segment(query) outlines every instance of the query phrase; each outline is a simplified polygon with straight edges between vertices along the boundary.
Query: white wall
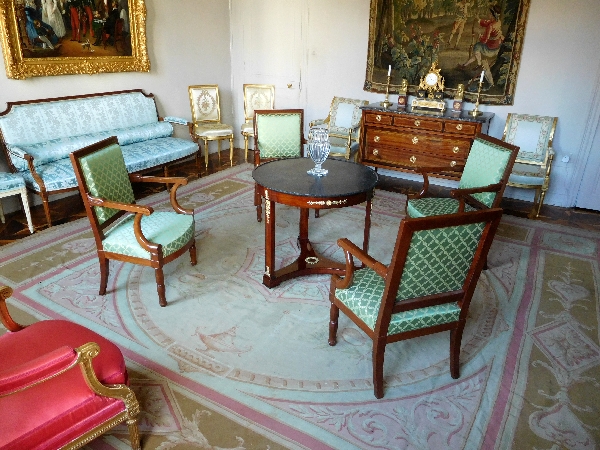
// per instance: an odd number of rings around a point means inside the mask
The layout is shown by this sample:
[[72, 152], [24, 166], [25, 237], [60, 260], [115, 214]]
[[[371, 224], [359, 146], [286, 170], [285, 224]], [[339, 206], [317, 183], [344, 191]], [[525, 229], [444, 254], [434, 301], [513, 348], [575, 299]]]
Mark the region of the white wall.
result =
[[[267, 12], [269, 2], [282, 0], [225, 0], [146, 0], [148, 47], [152, 66], [150, 73], [127, 73], [33, 78], [26, 80], [7, 80], [2, 62], [0, 68], [0, 109], [8, 101], [50, 97], [133, 88], [141, 88], [156, 95], [160, 114], [190, 117], [187, 88], [190, 84], [215, 83], [220, 85], [223, 119], [235, 125], [236, 147], [243, 147], [238, 131], [243, 121], [241, 84], [257, 81], [244, 79], [244, 69], [253, 55], [244, 53], [244, 43], [251, 29], [254, 38], [262, 33], [264, 39], [274, 43], [290, 40], [266, 27], [253, 27], [240, 11], [259, 6]], [[589, 148], [582, 148], [582, 141], [600, 71], [597, 47], [600, 40], [600, 2], [596, 0], [532, 0], [513, 106], [481, 106], [482, 110], [496, 113], [489, 134], [501, 137], [507, 112], [516, 112], [559, 116], [554, 144], [557, 154], [550, 191], [546, 199], [547, 204], [571, 206], [576, 196], [572, 191], [578, 187]], [[333, 95], [380, 101], [384, 96], [363, 91], [367, 50], [370, 0], [299, 0], [302, 17], [296, 41], [301, 47], [301, 59], [298, 63], [302, 91], [295, 106], [305, 108], [306, 122], [326, 116]], [[508, 189], [505, 195], [530, 199], [529, 192]], [[287, 20], [294, 15], [270, 18], [275, 21]], [[560, 162], [564, 155], [570, 156], [570, 163]], [[4, 162], [0, 160], [0, 170], [6, 170]], [[290, 32], [279, 24], [276, 29]]]

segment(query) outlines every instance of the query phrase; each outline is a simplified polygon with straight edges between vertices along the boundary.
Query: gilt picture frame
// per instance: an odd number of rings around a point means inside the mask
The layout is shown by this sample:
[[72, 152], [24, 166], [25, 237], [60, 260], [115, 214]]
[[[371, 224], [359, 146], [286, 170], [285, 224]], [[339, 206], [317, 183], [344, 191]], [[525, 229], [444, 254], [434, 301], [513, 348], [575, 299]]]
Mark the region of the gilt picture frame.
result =
[[403, 78], [408, 81], [408, 94], [415, 95], [421, 78], [429, 71], [433, 62], [437, 62], [445, 82], [445, 98], [453, 98], [460, 83], [464, 86], [464, 98], [468, 101], [474, 101], [480, 81], [483, 76], [480, 104], [513, 105], [514, 97], [524, 38], [530, 0], [499, 0], [491, 2], [487, 0], [371, 0], [366, 74], [364, 87], [365, 91], [382, 93], [386, 92], [387, 76], [390, 71], [390, 93], [398, 93]]
[[0, 36], [7, 78], [21, 80], [31, 77], [76, 74], [92, 74], [114, 72], [149, 72], [150, 64], [146, 43], [146, 8], [144, 0], [0, 0]]

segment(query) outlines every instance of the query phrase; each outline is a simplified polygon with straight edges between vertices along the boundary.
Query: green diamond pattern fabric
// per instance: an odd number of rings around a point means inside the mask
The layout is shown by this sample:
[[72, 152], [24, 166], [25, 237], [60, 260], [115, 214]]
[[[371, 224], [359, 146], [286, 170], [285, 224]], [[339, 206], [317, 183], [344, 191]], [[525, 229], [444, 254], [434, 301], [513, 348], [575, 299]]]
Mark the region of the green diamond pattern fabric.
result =
[[[474, 224], [420, 231], [416, 231], [413, 235], [396, 297], [396, 302], [419, 297], [458, 290], [462, 289], [476, 249], [484, 229], [485, 223]], [[382, 301], [386, 281], [370, 268], [355, 271], [352, 285], [346, 289], [336, 289], [335, 296], [357, 315], [369, 328], [374, 329]], [[436, 306], [421, 308], [392, 315], [388, 333], [392, 334], [457, 321], [461, 310], [455, 302]]]
[[[348, 289], [336, 289], [336, 297], [357, 315], [370, 329], [374, 330], [381, 304], [382, 296], [385, 285], [384, 279], [371, 269], [367, 268], [355, 271], [353, 283]], [[457, 321], [461, 310], [455, 302], [441, 305], [429, 307], [393, 314], [388, 329], [388, 334], [395, 334], [403, 332]]]
[[[412, 218], [427, 217], [437, 215], [453, 214], [458, 212], [459, 204], [458, 200], [450, 198], [423, 198], [410, 200], [407, 205], [407, 215]], [[476, 209], [465, 203], [465, 211], [468, 212], [473, 211]]]
[[412, 238], [396, 299], [401, 300], [457, 290], [463, 287], [467, 273], [474, 258], [474, 254], [484, 229], [485, 223], [433, 229], [415, 232]]
[[[469, 188], [486, 186], [500, 182], [503, 174], [509, 161], [511, 154], [509, 150], [499, 145], [477, 138], [473, 142], [458, 188]], [[497, 194], [492, 192], [472, 194], [474, 197], [489, 207], [492, 205]]]
[[278, 113], [276, 114], [263, 114], [257, 115], [258, 142], [261, 158], [278, 158], [297, 157], [302, 156], [301, 127], [301, 115], [292, 113], [286, 114]]
[[[170, 255], [188, 243], [194, 233], [194, 223], [193, 216], [169, 212], [156, 211], [150, 215], [142, 217], [142, 231], [146, 238], [152, 242], [162, 245], [163, 257]], [[103, 242], [103, 247], [105, 251], [147, 259], [150, 259], [150, 253], [144, 250], [138, 243], [135, 237], [133, 227], [134, 216], [131, 215], [111, 229]]]
[[[105, 148], [80, 158], [80, 162], [82, 170], [89, 192], [94, 196], [103, 198], [108, 200], [129, 203], [133, 203], [135, 198], [121, 150], [119, 144], [113, 144]], [[102, 207], [94, 207], [100, 225], [116, 214], [120, 210]]]

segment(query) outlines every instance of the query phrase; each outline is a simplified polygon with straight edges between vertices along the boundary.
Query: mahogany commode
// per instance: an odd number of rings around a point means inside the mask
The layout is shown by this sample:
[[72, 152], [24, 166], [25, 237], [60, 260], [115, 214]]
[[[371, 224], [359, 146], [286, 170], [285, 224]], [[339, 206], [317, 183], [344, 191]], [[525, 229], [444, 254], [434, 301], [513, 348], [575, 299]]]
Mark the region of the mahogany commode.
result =
[[[341, 208], [356, 205], [366, 201], [366, 210], [363, 249], [368, 251], [370, 225], [371, 203], [378, 177], [374, 170], [366, 166], [342, 160], [328, 159], [322, 166], [330, 172], [321, 178], [306, 173], [315, 165], [310, 158], [292, 158], [272, 161], [262, 164], [254, 169], [253, 174], [259, 193], [265, 200], [265, 272], [262, 283], [269, 287], [274, 287], [286, 280], [300, 276], [318, 274], [344, 273], [346, 265], [317, 255], [308, 238], [309, 209], [322, 209]], [[300, 208], [300, 221], [298, 241], [300, 252], [298, 259], [286, 267], [275, 270], [275, 202]]]

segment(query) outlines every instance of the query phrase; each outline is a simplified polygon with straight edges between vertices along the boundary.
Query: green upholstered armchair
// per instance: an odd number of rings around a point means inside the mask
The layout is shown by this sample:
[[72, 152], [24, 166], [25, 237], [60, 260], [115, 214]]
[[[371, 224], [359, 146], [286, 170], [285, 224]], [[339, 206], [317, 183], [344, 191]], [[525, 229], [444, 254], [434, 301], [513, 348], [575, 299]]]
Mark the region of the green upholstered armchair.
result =
[[[304, 114], [304, 109], [282, 109], [278, 110], [254, 110], [254, 135], [255, 139], [254, 162], [255, 167], [264, 162], [278, 159], [300, 157], [304, 156], [304, 149], [305, 139], [303, 134]], [[257, 221], [262, 222], [262, 199], [255, 188], [254, 202], [257, 209]]]
[[[502, 209], [496, 208], [447, 215], [418, 218], [408, 218], [401, 221], [391, 261], [388, 267], [377, 261], [347, 239], [338, 239], [338, 244], [345, 251], [346, 269], [344, 277], [332, 274], [330, 296], [329, 345], [335, 346], [340, 309], [373, 340], [372, 352], [374, 393], [377, 398], [383, 398], [383, 370], [385, 347], [389, 343], [434, 333], [450, 330], [450, 371], [453, 378], [459, 378], [459, 359], [461, 339], [467, 317], [469, 305], [502, 214]], [[354, 257], [362, 262], [361, 268], [354, 267]]]
[[[409, 217], [422, 217], [447, 214], [478, 209], [499, 207], [508, 178], [514, 164], [519, 148], [515, 146], [486, 135], [479, 134], [474, 140], [464, 166], [447, 167], [426, 167], [415, 169], [424, 176], [423, 189], [418, 194], [409, 196], [406, 210]], [[450, 192], [451, 198], [433, 198], [427, 197], [429, 182], [428, 173], [445, 172], [451, 171], [462, 171], [459, 187]]]
[[516, 160], [508, 181], [508, 186], [529, 189], [535, 189], [535, 196], [530, 218], [538, 218], [549, 184], [552, 165], [555, 153], [553, 149], [553, 140], [558, 118], [556, 117], [509, 113], [507, 119], [503, 136], [503, 141], [520, 147]]
[[190, 135], [193, 141], [197, 143], [202, 140], [204, 144], [205, 161], [205, 165], [208, 169], [209, 153], [208, 142], [217, 141], [219, 162], [220, 164], [221, 141], [228, 140], [230, 149], [230, 165], [233, 166], [233, 127], [221, 122], [219, 89], [218, 85], [195, 85], [188, 88], [192, 117], [192, 122], [190, 126]]
[[329, 115], [324, 119], [313, 120], [309, 124], [311, 128], [315, 126], [326, 126], [329, 131], [330, 152], [328, 156], [341, 156], [348, 160], [353, 157], [356, 162], [358, 156], [360, 124], [362, 113], [361, 106], [368, 105], [369, 102], [365, 100], [354, 99], [339, 97], [334, 97], [331, 104]]
[[244, 104], [244, 111], [245, 121], [241, 128], [241, 133], [244, 139], [245, 161], [248, 162], [248, 152], [249, 138], [254, 136], [254, 126], [253, 122], [255, 109], [261, 110], [274, 109], [275, 89], [275, 85], [253, 84], [243, 84]]
[[[196, 265], [195, 226], [193, 211], [182, 208], [177, 202], [176, 193], [179, 186], [187, 184], [187, 179], [179, 177], [157, 177], [128, 174], [117, 138], [112, 137], [69, 154], [71, 159], [85, 207], [93, 231], [100, 263], [100, 296], [106, 293], [110, 259], [148, 266], [154, 268], [160, 306], [166, 306], [163, 266], [189, 250], [192, 265]], [[154, 211], [151, 207], [136, 204], [131, 181], [173, 184], [170, 191], [170, 201], [175, 212], [165, 211]]]

